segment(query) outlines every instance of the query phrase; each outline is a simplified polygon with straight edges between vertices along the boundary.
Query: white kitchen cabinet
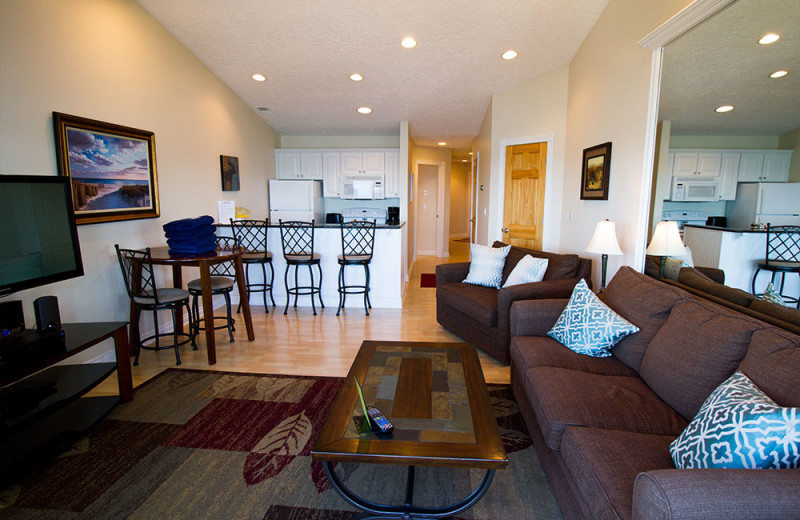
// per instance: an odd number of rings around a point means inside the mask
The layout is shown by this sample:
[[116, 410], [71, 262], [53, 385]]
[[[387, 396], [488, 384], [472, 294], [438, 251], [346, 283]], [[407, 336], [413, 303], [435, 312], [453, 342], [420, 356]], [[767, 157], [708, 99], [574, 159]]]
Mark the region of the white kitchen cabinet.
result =
[[735, 151], [730, 153], [722, 153], [722, 159], [720, 173], [720, 177], [719, 200], [735, 200], [736, 196], [739, 173], [740, 161], [740, 154]]
[[386, 152], [368, 151], [349, 151], [340, 153], [341, 163], [340, 171], [342, 175], [375, 174], [385, 174], [385, 160]]
[[385, 157], [385, 197], [399, 197], [399, 151], [397, 152], [386, 152]]
[[339, 197], [340, 173], [340, 153], [336, 152], [322, 152], [323, 184], [323, 197]]
[[322, 164], [322, 153], [315, 151], [281, 150], [275, 150], [276, 158], [276, 177], [279, 179], [288, 179], [321, 180], [323, 177]]
[[739, 175], [739, 182], [787, 182], [792, 150], [769, 150], [767, 151], [742, 151], [741, 156]]
[[674, 153], [673, 173], [673, 177], [719, 177], [721, 167], [722, 153], [715, 152], [679, 151]]
[[741, 156], [739, 174], [739, 182], [757, 182], [761, 180], [764, 160], [764, 152], [742, 152]]

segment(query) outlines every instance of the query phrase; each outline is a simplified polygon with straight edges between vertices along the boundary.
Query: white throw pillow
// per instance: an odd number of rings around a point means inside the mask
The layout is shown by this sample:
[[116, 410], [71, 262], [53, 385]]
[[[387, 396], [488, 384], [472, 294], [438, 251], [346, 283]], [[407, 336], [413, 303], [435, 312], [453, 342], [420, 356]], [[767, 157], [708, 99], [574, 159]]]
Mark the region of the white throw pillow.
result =
[[535, 257], [528, 254], [521, 259], [514, 268], [502, 288], [527, 283], [539, 282], [543, 280], [548, 264], [548, 259]]
[[496, 248], [476, 244], [472, 244], [470, 250], [470, 264], [469, 273], [462, 283], [467, 283], [489, 287], [500, 288], [505, 260], [510, 250], [511, 246]]

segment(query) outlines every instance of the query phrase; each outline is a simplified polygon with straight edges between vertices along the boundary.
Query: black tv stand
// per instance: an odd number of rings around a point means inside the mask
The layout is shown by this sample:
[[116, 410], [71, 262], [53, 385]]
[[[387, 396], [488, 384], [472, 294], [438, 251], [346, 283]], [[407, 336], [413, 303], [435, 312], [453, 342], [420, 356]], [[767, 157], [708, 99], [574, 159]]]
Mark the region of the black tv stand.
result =
[[[89, 323], [63, 324], [61, 331], [24, 331], [12, 342], [4, 339], [0, 347], [0, 440], [0, 480], [5, 481], [17, 472], [12, 469], [22, 465], [30, 456], [47, 451], [46, 447], [58, 444], [87, 429], [104, 416], [119, 402], [126, 402], [132, 400], [132, 379], [127, 334], [127, 322], [98, 322]], [[110, 338], [115, 340], [116, 362], [77, 364], [55, 364]], [[83, 396], [116, 370], [118, 377], [119, 395], [88, 397]]]

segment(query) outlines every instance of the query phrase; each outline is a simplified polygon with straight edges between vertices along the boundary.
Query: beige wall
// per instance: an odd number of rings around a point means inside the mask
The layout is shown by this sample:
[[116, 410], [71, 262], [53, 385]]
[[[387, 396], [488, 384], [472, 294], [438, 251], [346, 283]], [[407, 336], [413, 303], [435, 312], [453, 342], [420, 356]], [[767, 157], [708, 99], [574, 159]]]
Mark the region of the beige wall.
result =
[[491, 197], [487, 223], [489, 241], [501, 240], [504, 175], [505, 169], [505, 150], [507, 145], [552, 140], [547, 167], [543, 241], [543, 249], [555, 252], [559, 250], [561, 204], [564, 175], [564, 158], [567, 128], [567, 99], [569, 72], [568, 67], [563, 67], [493, 96], [491, 108], [492, 112], [491, 138], [492, 154], [490, 184], [495, 195]]
[[292, 136], [282, 135], [280, 138], [281, 148], [398, 148], [400, 145], [400, 136], [376, 136], [372, 135], [362, 136]]
[[[170, 220], [207, 214], [216, 216], [216, 201], [230, 198], [262, 217], [267, 214], [266, 180], [275, 176], [273, 148], [279, 144], [279, 136], [253, 111], [135, 2], [127, 0], [72, 0], [64, 3], [47, 0], [0, 1], [0, 173], [56, 175], [56, 166], [51, 112], [56, 111], [154, 131], [162, 218], [79, 226], [79, 234], [86, 276], [14, 294], [12, 298], [22, 299], [29, 327], [33, 321], [32, 300], [41, 295], [57, 295], [63, 321], [128, 320], [128, 302], [113, 247], [115, 243], [132, 247], [165, 244], [161, 226]], [[242, 191], [221, 192], [219, 154], [239, 156]]]
[[[446, 234], [449, 227], [450, 199], [450, 183], [452, 156], [451, 150], [446, 148], [415, 146], [414, 151], [414, 160], [415, 182], [418, 182], [419, 177], [416, 163], [420, 161], [431, 161], [444, 163], [445, 168], [444, 177], [444, 207], [441, 215], [444, 220], [443, 224], [443, 228]], [[450, 255], [446, 236], [445, 236], [443, 247], [446, 256]]]
[[477, 138], [473, 141], [473, 151], [476, 162], [478, 192], [477, 203], [478, 208], [477, 217], [476, 236], [473, 241], [478, 244], [487, 245], [489, 240], [488, 214], [491, 198], [491, 181], [492, 175], [491, 171], [492, 159], [492, 133], [493, 105], [491, 101], [485, 113]]
[[463, 162], [457, 161], [452, 163], [451, 170], [450, 203], [450, 217], [449, 234], [451, 238], [464, 238], [469, 236], [469, 196], [470, 166], [469, 162]]
[[[582, 253], [591, 238], [597, 222], [606, 218], [616, 221], [619, 244], [625, 255], [609, 257], [609, 279], [622, 264], [635, 266], [643, 254], [649, 205], [649, 188], [652, 165], [645, 162], [648, 152], [647, 136], [652, 53], [637, 44], [640, 40], [688, 4], [690, 0], [664, 0], [657, 2], [643, 2], [639, 0], [610, 0], [571, 63], [569, 70], [565, 172], [561, 213], [561, 251]], [[612, 142], [609, 201], [584, 201], [579, 198], [582, 150], [608, 141]], [[594, 255], [594, 281], [599, 281], [600, 259]]]
[[793, 150], [791, 161], [788, 182], [800, 182], [800, 127], [781, 136], [780, 136], [778, 149], [789, 149]]
[[729, 149], [779, 149], [779, 136], [707, 136], [671, 135], [669, 142], [669, 148], [706, 148]]

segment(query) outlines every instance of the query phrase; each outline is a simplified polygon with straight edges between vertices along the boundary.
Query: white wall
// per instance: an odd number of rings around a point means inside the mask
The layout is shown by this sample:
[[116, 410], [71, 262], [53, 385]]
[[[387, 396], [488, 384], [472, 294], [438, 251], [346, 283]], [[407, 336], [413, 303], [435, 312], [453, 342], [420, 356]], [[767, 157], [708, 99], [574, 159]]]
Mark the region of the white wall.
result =
[[477, 218], [475, 243], [483, 245], [489, 244], [489, 208], [491, 200], [492, 158], [492, 135], [493, 113], [493, 102], [490, 102], [482, 121], [478, 135], [473, 142], [473, 153], [477, 160], [477, 183], [478, 187], [477, 206]]
[[280, 137], [281, 148], [398, 148], [400, 144], [400, 136], [376, 136], [372, 135], [362, 136], [290, 136], [284, 135]]
[[451, 163], [450, 207], [449, 234], [451, 238], [465, 238], [469, 236], [469, 201], [470, 163], [457, 161]]
[[[257, 217], [267, 215], [266, 180], [275, 177], [273, 148], [279, 145], [279, 136], [250, 108], [136, 3], [128, 0], [0, 1], [0, 174], [57, 174], [51, 112], [57, 111], [154, 132], [162, 218], [79, 226], [85, 273], [83, 277], [17, 293], [10, 298], [23, 300], [28, 327], [33, 323], [32, 300], [41, 295], [57, 295], [63, 322], [118, 320], [128, 319], [128, 302], [113, 247], [116, 242], [129, 248], [165, 244], [161, 225], [175, 219], [210, 214], [216, 217], [216, 200], [233, 199]], [[241, 192], [221, 192], [219, 158], [219, 154], [239, 156]]]
[[567, 97], [569, 73], [568, 67], [563, 67], [493, 96], [491, 107], [492, 126], [491, 147], [491, 192], [494, 193], [489, 202], [488, 235], [490, 241], [502, 239], [503, 192], [505, 169], [505, 146], [511, 144], [520, 144], [521, 139], [526, 142], [539, 142], [549, 136], [554, 140], [547, 156], [552, 157], [547, 166], [543, 240], [543, 250], [555, 252], [559, 251], [559, 239], [561, 232], [561, 203], [564, 175], [564, 158], [567, 128]]
[[[637, 42], [691, 2], [687, 0], [664, 0], [657, 2], [643, 2], [639, 0], [610, 0], [574, 58], [569, 68], [565, 173], [561, 213], [561, 251], [581, 253], [589, 242], [597, 222], [607, 218], [617, 222], [618, 241], [625, 255], [609, 257], [608, 277], [612, 276], [622, 264], [641, 268], [636, 259], [642, 257], [644, 251], [652, 164], [645, 164], [649, 153], [646, 135], [651, 74], [652, 53], [637, 44]], [[612, 142], [609, 201], [584, 201], [579, 198], [582, 150], [608, 141]], [[600, 284], [600, 258], [593, 258], [595, 286]]]
[[[414, 146], [414, 163], [428, 161], [439, 162], [444, 163], [445, 168], [444, 175], [444, 189], [443, 193], [444, 201], [444, 206], [440, 215], [444, 220], [442, 224], [445, 235], [445, 241], [443, 245], [444, 256], [449, 256], [449, 247], [446, 235], [449, 228], [450, 198], [450, 183], [452, 156], [452, 150], [445, 148], [441, 148], [418, 146]], [[421, 210], [417, 200], [414, 201], [417, 205], [416, 211], [421, 215]], [[421, 231], [419, 226], [417, 226], [417, 239]], [[421, 247], [418, 243], [418, 254], [420, 254]], [[419, 179], [419, 174], [416, 178]]]

